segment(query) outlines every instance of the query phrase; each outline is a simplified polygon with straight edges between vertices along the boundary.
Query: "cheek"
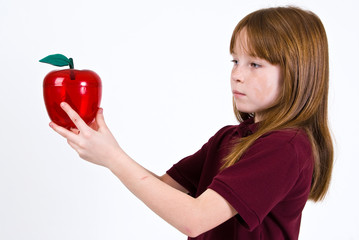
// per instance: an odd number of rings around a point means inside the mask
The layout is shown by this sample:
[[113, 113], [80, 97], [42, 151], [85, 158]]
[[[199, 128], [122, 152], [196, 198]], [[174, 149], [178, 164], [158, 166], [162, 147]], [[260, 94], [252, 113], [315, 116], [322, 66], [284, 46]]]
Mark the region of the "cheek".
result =
[[263, 81], [262, 83], [255, 86], [253, 86], [253, 96], [257, 102], [258, 101], [260, 103], [265, 104], [265, 105], [273, 103], [277, 98], [279, 93], [278, 83], [275, 81]]

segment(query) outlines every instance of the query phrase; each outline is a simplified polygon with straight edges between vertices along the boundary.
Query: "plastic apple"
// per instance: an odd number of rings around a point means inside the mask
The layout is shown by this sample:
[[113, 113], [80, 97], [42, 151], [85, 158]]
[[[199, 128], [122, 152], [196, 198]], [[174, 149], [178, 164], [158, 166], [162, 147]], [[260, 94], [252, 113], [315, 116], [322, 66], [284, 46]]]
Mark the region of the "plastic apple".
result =
[[68, 129], [75, 126], [67, 115], [60, 106], [60, 102], [67, 102], [80, 116], [87, 124], [92, 123], [100, 106], [102, 93], [102, 85], [100, 77], [93, 71], [89, 70], [78, 70], [74, 69], [73, 60], [60, 54], [54, 54], [40, 60], [40, 62], [48, 63], [57, 66], [69, 66], [71, 69], [67, 69], [52, 71], [45, 76], [43, 83], [43, 96], [48, 115], [53, 122]]

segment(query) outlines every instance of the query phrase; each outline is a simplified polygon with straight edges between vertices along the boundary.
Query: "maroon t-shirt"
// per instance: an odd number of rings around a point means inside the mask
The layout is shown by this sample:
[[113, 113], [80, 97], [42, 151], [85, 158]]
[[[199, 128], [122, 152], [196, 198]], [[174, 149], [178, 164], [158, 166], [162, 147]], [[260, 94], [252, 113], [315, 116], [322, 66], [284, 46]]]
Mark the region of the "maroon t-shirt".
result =
[[298, 239], [302, 211], [306, 203], [310, 191], [313, 169], [313, 160], [311, 144], [304, 130], [296, 129], [288, 129], [271, 132], [262, 136], [250, 147], [236, 164], [221, 171], [222, 159], [228, 153], [233, 139], [247, 136], [255, 131], [257, 126], [251, 118], [236, 126], [227, 126], [218, 131], [198, 152], [183, 159], [167, 171], [170, 176], [189, 191], [191, 196], [197, 197], [209, 188], [217, 192], [229, 202], [236, 210], [238, 214], [215, 228], [204, 233], [196, 238], [187, 239], [219, 240], [223, 239], [227, 240], [238, 239], [242, 240], [267, 239]]

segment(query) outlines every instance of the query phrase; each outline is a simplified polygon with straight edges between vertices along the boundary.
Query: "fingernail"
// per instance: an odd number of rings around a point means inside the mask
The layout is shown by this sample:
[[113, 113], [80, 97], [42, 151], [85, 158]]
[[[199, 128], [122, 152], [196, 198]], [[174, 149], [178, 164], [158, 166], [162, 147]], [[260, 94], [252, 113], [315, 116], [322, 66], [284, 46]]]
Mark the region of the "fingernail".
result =
[[103, 109], [101, 108], [99, 108], [98, 113], [103, 114]]
[[50, 121], [49, 125], [52, 129], [53, 126], [53, 123], [51, 122]]
[[64, 101], [63, 103], [62, 101], [60, 104], [61, 107], [64, 107], [65, 105]]

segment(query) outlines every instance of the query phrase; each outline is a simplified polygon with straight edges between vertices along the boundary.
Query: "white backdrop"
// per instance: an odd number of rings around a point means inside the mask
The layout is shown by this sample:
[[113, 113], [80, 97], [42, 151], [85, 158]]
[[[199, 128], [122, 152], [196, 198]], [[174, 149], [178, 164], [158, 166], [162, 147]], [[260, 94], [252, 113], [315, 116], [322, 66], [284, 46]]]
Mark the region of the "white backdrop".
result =
[[124, 187], [110, 171], [81, 160], [65, 141], [48, 127], [49, 120], [42, 99], [42, 81], [44, 76], [55, 67], [37, 62], [48, 54], [61, 53], [75, 60], [75, 68], [95, 70], [103, 80], [103, 98], [102, 105], [107, 123], [123, 148], [141, 164], [160, 175], [180, 159], [194, 152], [223, 125], [236, 124], [232, 111], [229, 79], [231, 66], [228, 48], [232, 30], [240, 19], [252, 11], [265, 7], [291, 4], [311, 10], [318, 14], [326, 27], [330, 48], [330, 123], [336, 140], [335, 165], [330, 191], [324, 202], [314, 204], [309, 202], [304, 211], [300, 239], [359, 239], [359, 203], [358, 187], [359, 179], [358, 142], [354, 137], [359, 134], [357, 105], [359, 86], [357, 57], [359, 53], [358, 4], [355, 0], [330, 1], [325, 0], [281, 1], [254, 0], [250, 1], [206, 1], [183, 0], [179, 1], [151, 0], [116, 1], [107, 0], [97, 1], [0, 0], [0, 115], [0, 239], [9, 240], [57, 240], [167, 239], [187, 239], [149, 210]]

